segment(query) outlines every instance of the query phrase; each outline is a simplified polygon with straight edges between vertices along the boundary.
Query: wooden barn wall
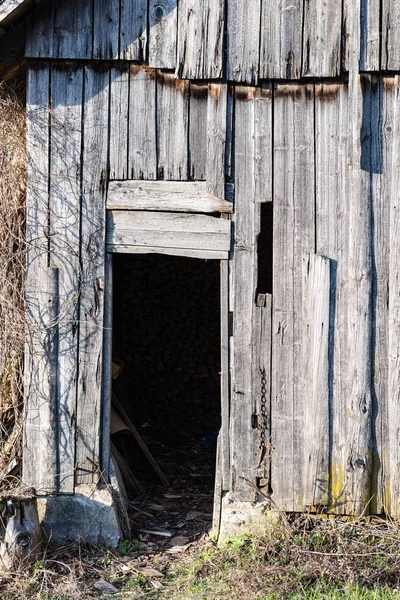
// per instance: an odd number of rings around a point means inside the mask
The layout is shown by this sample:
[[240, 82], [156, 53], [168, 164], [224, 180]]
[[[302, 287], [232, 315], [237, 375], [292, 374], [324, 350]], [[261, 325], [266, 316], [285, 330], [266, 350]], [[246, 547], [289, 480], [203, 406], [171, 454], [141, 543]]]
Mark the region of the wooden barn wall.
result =
[[[33, 58], [82, 59], [91, 60], [132, 60], [147, 64], [151, 68], [174, 70], [181, 79], [215, 80], [224, 78], [240, 83], [256, 83], [261, 79], [297, 79], [303, 77], [336, 77], [349, 68], [349, 48], [351, 39], [349, 15], [353, 9], [352, 0], [309, 0], [251, 0], [245, 4], [240, 0], [159, 0], [123, 0], [119, 2], [58, 0], [39, 10], [27, 35], [26, 56]], [[361, 42], [360, 65], [361, 71], [400, 71], [400, 6], [392, 0], [366, 0], [361, 3]]]

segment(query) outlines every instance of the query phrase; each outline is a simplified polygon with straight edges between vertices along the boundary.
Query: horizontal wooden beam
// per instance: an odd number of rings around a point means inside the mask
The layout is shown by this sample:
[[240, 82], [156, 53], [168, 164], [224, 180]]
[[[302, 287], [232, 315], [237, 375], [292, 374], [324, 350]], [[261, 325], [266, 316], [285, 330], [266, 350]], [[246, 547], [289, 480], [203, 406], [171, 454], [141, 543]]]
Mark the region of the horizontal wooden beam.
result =
[[206, 182], [146, 181], [138, 180], [136, 181], [111, 181], [109, 185], [107, 204], [108, 210], [126, 210], [159, 211], [197, 213], [233, 213], [233, 207], [232, 203], [209, 194], [206, 190]]
[[202, 258], [227, 258], [231, 244], [231, 224], [229, 220], [221, 219], [212, 216], [195, 214], [177, 214], [160, 212], [130, 211], [107, 211], [107, 252], [155, 253], [154, 252]]

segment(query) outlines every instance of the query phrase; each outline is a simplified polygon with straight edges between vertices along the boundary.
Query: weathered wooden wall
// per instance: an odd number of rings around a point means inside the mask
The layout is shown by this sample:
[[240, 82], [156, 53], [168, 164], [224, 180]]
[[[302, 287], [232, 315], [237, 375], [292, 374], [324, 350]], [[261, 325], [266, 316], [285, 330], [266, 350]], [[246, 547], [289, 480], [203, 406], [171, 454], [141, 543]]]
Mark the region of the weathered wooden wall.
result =
[[[400, 462], [399, 364], [400, 342], [398, 208], [398, 150], [400, 142], [400, 79], [387, 71], [400, 70], [397, 34], [399, 20], [393, 2], [298, 2], [251, 0], [245, 12], [237, 0], [228, 2], [180, 0], [177, 12], [177, 0], [117, 2], [113, 13], [99, 0], [87, 4], [62, 0], [34, 21], [27, 43], [29, 62], [28, 101], [28, 264], [27, 297], [33, 305], [29, 316], [34, 327], [26, 430], [25, 470], [34, 482], [40, 470], [44, 490], [70, 493], [77, 483], [96, 480], [100, 463], [104, 269], [106, 236], [106, 197], [109, 180], [204, 181], [202, 194], [233, 203], [234, 249], [222, 270], [223, 286], [231, 292], [225, 309], [233, 314], [232, 330], [223, 322], [223, 344], [230, 349], [230, 377], [223, 379], [223, 428], [219, 449], [221, 476], [218, 486], [238, 500], [255, 501], [257, 485], [270, 493], [278, 507], [290, 511], [325, 509], [344, 514], [385, 511], [400, 517], [398, 473]], [[260, 290], [259, 245], [265, 228], [273, 231], [273, 287]], [[273, 204], [266, 224], [261, 217], [264, 203]], [[222, 40], [228, 30], [227, 53]], [[38, 439], [45, 450], [38, 453]]]

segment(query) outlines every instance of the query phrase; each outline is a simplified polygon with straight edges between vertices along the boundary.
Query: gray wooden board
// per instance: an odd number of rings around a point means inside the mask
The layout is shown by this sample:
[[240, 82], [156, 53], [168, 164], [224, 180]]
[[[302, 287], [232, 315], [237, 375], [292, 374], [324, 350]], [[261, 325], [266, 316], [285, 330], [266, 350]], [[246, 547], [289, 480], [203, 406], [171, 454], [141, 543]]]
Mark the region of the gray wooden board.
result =
[[100, 467], [100, 448], [102, 381], [105, 260], [106, 194], [108, 146], [109, 70], [101, 64], [85, 68], [84, 133], [85, 142], [82, 161], [81, 247], [79, 346], [79, 373], [77, 395], [76, 426], [76, 483], [94, 483], [98, 478], [98, 472], [93, 472], [93, 465]]
[[302, 257], [304, 252], [313, 253], [315, 245], [314, 232], [314, 95], [312, 86], [278, 85], [274, 92], [274, 205], [273, 288], [274, 292], [273, 303], [271, 423], [273, 451], [271, 471], [273, 498], [279, 508], [286, 511], [303, 510], [304, 485], [304, 440], [303, 403], [300, 374], [301, 357], [302, 271]]
[[206, 177], [207, 147], [207, 119], [208, 97], [208, 85], [190, 82], [189, 133], [189, 179], [204, 181]]
[[182, 78], [193, 79], [218, 79], [222, 77], [223, 71], [224, 4], [223, 0], [180, 0], [179, 6], [178, 25], [177, 60], [177, 75]]
[[219, 438], [221, 457], [219, 468], [221, 469], [221, 486], [224, 491], [228, 491], [230, 487], [230, 371], [229, 367], [230, 363], [229, 348], [229, 260], [221, 261], [220, 268], [221, 327], [221, 428]]
[[361, 7], [361, 38], [360, 71], [380, 71], [380, 51], [381, 37], [380, 32], [381, 0], [369, 0], [368, 2], [364, 2]]
[[109, 2], [109, 0], [94, 0], [93, 5], [94, 7], [93, 22], [92, 26], [93, 30], [93, 58], [103, 60], [119, 58], [119, 33], [120, 11], [120, 6], [119, 2]]
[[254, 501], [256, 495], [254, 489], [248, 485], [246, 479], [256, 485], [256, 472], [259, 441], [259, 431], [252, 427], [254, 411], [253, 390], [254, 366], [252, 361], [253, 323], [255, 304], [255, 295], [257, 283], [257, 237], [260, 225], [260, 205], [255, 202], [254, 155], [254, 99], [256, 92], [254, 88], [240, 86], [236, 88], [235, 103], [235, 134], [240, 143], [235, 145], [235, 201], [236, 205], [235, 238], [233, 268], [234, 285], [233, 296], [233, 332], [234, 336], [232, 396], [231, 405], [231, 436], [232, 492], [237, 501]]
[[264, 0], [262, 5], [261, 26], [260, 57], [260, 78], [270, 79], [274, 78], [283, 79], [295, 79], [301, 76], [302, 52], [303, 6], [303, 0]]
[[229, 252], [225, 250], [190, 249], [180, 248], [142, 246], [106, 244], [106, 249], [107, 253], [138, 254], [156, 254], [194, 258], [205, 260], [227, 260], [229, 257]]
[[225, 198], [225, 164], [227, 133], [227, 116], [228, 88], [227, 84], [209, 83], [207, 119], [207, 154], [206, 171], [207, 191], [214, 196], [223, 199]]
[[129, 67], [125, 64], [119, 67], [111, 68], [110, 74], [111, 78], [110, 83], [110, 138], [109, 142], [110, 148], [110, 179], [127, 179], [128, 175], [128, 133], [129, 111]]
[[27, 246], [25, 296], [27, 319], [27, 341], [26, 346], [24, 391], [25, 413], [23, 456], [23, 483], [29, 486], [34, 486], [38, 492], [53, 493], [57, 492], [57, 428], [54, 422], [57, 414], [57, 392], [54, 379], [56, 364], [56, 348], [55, 344], [58, 288], [57, 273], [52, 269], [48, 269], [48, 228], [49, 130], [49, 68], [47, 64], [38, 64], [33, 68], [29, 68], [27, 75], [27, 188], [26, 211], [26, 238]]
[[78, 0], [62, 0], [56, 3], [54, 26], [53, 58], [73, 58], [90, 59], [92, 56], [92, 37], [93, 15], [93, 8], [91, 2], [82, 2]]
[[121, 0], [120, 31], [120, 48], [119, 57], [124, 60], [132, 60], [141, 61], [146, 60], [147, 32], [147, 0]]
[[[342, 18], [342, 0], [329, 0], [329, 2], [318, 0], [308, 0], [304, 5], [303, 61], [302, 76], [333, 77], [340, 75], [341, 69]], [[379, 43], [379, 14], [371, 17], [371, 23], [377, 15], [376, 24], [378, 32], [378, 45]]]
[[[332, 262], [332, 273], [331, 328], [329, 389], [330, 399], [330, 443], [335, 445], [345, 416], [347, 397], [348, 327], [347, 319], [348, 287], [347, 246], [349, 237], [347, 172], [348, 152], [348, 85], [327, 82], [316, 86], [316, 113], [315, 117], [316, 163], [316, 253], [330, 258]], [[332, 510], [340, 512], [343, 499], [342, 495], [343, 489], [341, 466], [335, 458], [330, 465], [330, 482], [329, 499]]]
[[206, 193], [206, 182], [142, 181], [136, 181], [110, 181], [108, 190], [107, 205], [108, 210], [140, 210], [199, 213], [212, 213], [216, 212], [227, 213], [232, 213], [232, 203], [220, 199]]
[[255, 99], [254, 114], [255, 125], [254, 126], [254, 137], [255, 182], [255, 196], [256, 202], [272, 202], [272, 146], [273, 142], [272, 135], [273, 96], [271, 84], [262, 84], [257, 90]]
[[382, 64], [381, 66], [383, 70], [398, 71], [400, 68], [400, 4], [395, 0], [383, 0], [382, 5]]
[[[400, 348], [400, 285], [399, 268], [400, 242], [398, 233], [400, 225], [400, 205], [399, 200], [400, 186], [398, 165], [399, 159], [400, 123], [399, 117], [400, 109], [400, 79], [398, 75], [391, 83], [392, 90], [386, 90], [386, 94], [392, 99], [394, 125], [392, 143], [390, 149], [391, 154], [387, 175], [391, 179], [390, 200], [390, 234], [389, 279], [388, 347], [388, 427], [383, 429], [383, 434], [388, 434], [385, 456], [388, 468], [385, 489], [385, 503], [389, 513], [395, 517], [400, 516], [399, 489], [399, 480], [398, 476], [400, 463], [399, 434], [400, 428], [400, 413], [399, 408], [400, 384], [399, 380], [400, 370], [399, 366]], [[390, 83], [386, 79], [386, 87]]]
[[109, 481], [111, 473], [110, 464], [110, 433], [111, 411], [112, 387], [112, 331], [113, 309], [113, 260], [112, 255], [106, 254], [105, 259], [104, 298], [104, 320], [103, 343], [103, 358], [101, 410], [101, 471], [106, 482]]
[[156, 71], [146, 68], [131, 64], [130, 71], [129, 116], [129, 122], [128, 127], [129, 131], [128, 144], [129, 155], [128, 162], [128, 177], [132, 179], [156, 179], [157, 168], [156, 123]]
[[148, 42], [149, 48], [149, 54], [148, 58], [150, 67], [166, 69], [175, 69], [176, 63], [177, 29], [178, 0], [149, 0], [148, 8], [149, 12], [149, 38]]
[[329, 462], [330, 454], [329, 443], [330, 439], [329, 381], [330, 303], [330, 286], [331, 276], [329, 259], [315, 254], [303, 254], [302, 284], [303, 294], [302, 319], [302, 360], [301, 365], [302, 387], [301, 391], [304, 402], [303, 422], [304, 426], [304, 494], [303, 505], [312, 511], [316, 507], [329, 504]]
[[53, 40], [55, 9], [55, 3], [52, 2], [39, 9], [31, 23], [27, 27], [26, 35], [25, 52], [26, 57], [38, 58], [43, 57], [48, 58], [53, 56]]
[[168, 73], [158, 72], [157, 77], [157, 135], [158, 163], [157, 167], [158, 179], [173, 180], [187, 180], [188, 176], [189, 108], [189, 82], [185, 80], [180, 80], [173, 75]]
[[108, 211], [107, 220], [107, 246], [144, 246], [166, 248], [181, 248], [191, 250], [230, 251], [231, 225], [229, 221], [210, 216], [196, 214], [178, 213], [173, 214], [169, 213], [137, 211]]
[[80, 255], [81, 126], [82, 120], [83, 71], [81, 67], [60, 66], [51, 68], [51, 92], [52, 96], [50, 142], [50, 208], [49, 212], [50, 230], [50, 265], [59, 268], [59, 343], [58, 366], [59, 390], [59, 490], [64, 493], [74, 491], [75, 445], [76, 391], [77, 382], [78, 360], [77, 346], [78, 342]]
[[227, 80], [252, 84], [257, 83], [259, 76], [260, 36], [261, 0], [249, 0], [245, 3], [240, 0], [232, 0], [228, 3], [227, 10], [227, 28], [229, 32], [228, 41], [227, 74]]
[[257, 422], [260, 433], [260, 441], [258, 451], [257, 469], [256, 473], [258, 478], [270, 481], [270, 454], [271, 432], [271, 413], [270, 409], [271, 397], [271, 336], [272, 314], [272, 294], [261, 294], [263, 301], [260, 306], [257, 304], [254, 309], [253, 320], [253, 341], [252, 346], [254, 375], [253, 380], [253, 405], [254, 417], [257, 417]]

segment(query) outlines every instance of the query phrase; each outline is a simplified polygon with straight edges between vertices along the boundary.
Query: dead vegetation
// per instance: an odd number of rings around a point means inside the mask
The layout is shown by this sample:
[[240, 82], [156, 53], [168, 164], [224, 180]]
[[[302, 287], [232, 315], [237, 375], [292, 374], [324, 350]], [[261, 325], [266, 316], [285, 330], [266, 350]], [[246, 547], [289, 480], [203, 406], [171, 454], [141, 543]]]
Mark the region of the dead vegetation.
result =
[[24, 82], [20, 80], [10, 84], [0, 84], [0, 484], [3, 489], [7, 480], [6, 476], [21, 454], [24, 333], [25, 327], [23, 290], [24, 286], [25, 260], [24, 228], [25, 222], [26, 156], [25, 138]]

